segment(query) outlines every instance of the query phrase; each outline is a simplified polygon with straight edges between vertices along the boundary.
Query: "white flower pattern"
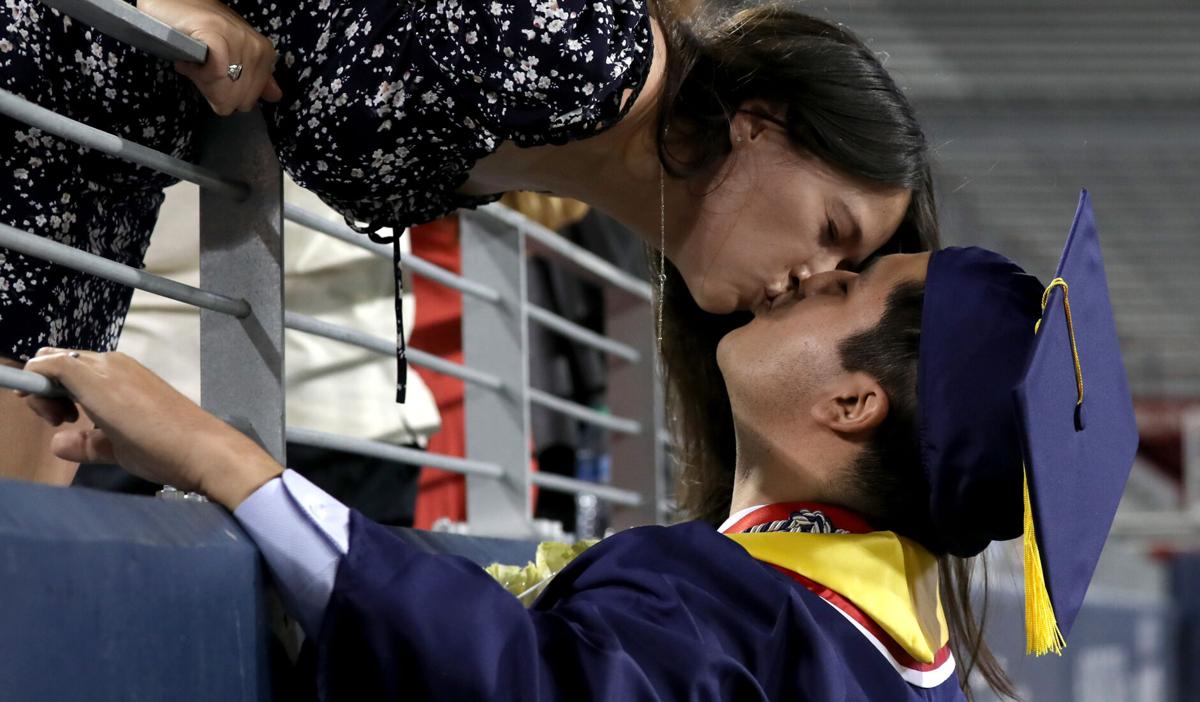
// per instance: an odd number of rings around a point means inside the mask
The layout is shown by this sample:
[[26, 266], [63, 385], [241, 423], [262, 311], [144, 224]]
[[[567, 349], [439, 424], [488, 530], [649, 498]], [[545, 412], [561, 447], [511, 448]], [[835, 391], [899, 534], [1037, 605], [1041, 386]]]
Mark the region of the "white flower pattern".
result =
[[[311, 0], [301, 0], [283, 9], [285, 33], [267, 33], [279, 49], [295, 55], [296, 66], [289, 73], [298, 84], [289, 92], [288, 75], [279, 76], [286, 96], [308, 88], [306, 99], [274, 108], [268, 116], [282, 164], [298, 183], [316, 192], [360, 232], [390, 227], [399, 232], [409, 225], [429, 221], [461, 207], [474, 207], [499, 198], [456, 195], [474, 163], [507, 140], [526, 147], [586, 138], [614, 124], [623, 116], [622, 101], [631, 106], [650, 66], [653, 46], [645, 0], [526, 0], [480, 3], [463, 0], [429, 0], [423, 3], [335, 2], [326, 13], [314, 9]], [[398, 155], [385, 175], [372, 168], [360, 179], [351, 171], [373, 161], [377, 150]], [[263, 24], [261, 15], [235, 1], [234, 7], [256, 26]], [[320, 92], [312, 88], [340, 78], [341, 86]], [[346, 42], [320, 42], [328, 35], [345, 36]], [[297, 76], [301, 66], [312, 70], [307, 76]]]
[[[4, 21], [0, 23], [0, 87], [50, 109], [172, 155], [194, 160], [193, 131], [203, 103], [194, 89], [174, 72], [171, 66], [71, 20], [34, 0], [4, 0]], [[163, 197], [162, 190], [175, 179], [99, 153], [8, 119], [0, 119], [0, 222], [139, 268]], [[109, 350], [116, 345], [132, 291], [128, 288], [0, 248], [0, 357], [25, 360], [43, 345]]]
[[[499, 198], [457, 195], [473, 164], [508, 140], [526, 148], [589, 137], [616, 123], [636, 98], [651, 63], [653, 43], [645, 0], [516, 0], [504, 2], [357, 0], [299, 0], [287, 3], [235, 0], [229, 4], [274, 43], [281, 57], [275, 69], [285, 100], [263, 108], [281, 164], [298, 183], [316, 192], [360, 231], [403, 228]], [[0, 31], [0, 86], [66, 115], [182, 158], [196, 158], [192, 135], [207, 109], [197, 92], [171, 67], [41, 5], [37, 0], [4, 0], [8, 16]], [[9, 121], [0, 121], [0, 221], [135, 266], [140, 266], [169, 177], [100, 154]], [[105, 350], [114, 348], [128, 307], [129, 289], [0, 249], [0, 357], [24, 359], [45, 344]]]

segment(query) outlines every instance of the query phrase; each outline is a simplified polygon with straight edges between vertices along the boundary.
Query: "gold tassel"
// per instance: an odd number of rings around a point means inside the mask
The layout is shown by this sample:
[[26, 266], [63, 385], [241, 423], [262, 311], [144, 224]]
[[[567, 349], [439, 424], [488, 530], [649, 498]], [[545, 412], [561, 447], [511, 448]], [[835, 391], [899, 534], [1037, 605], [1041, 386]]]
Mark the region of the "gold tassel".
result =
[[1040, 553], [1035, 532], [1027, 474], [1023, 472], [1024, 502], [1024, 565], [1025, 587], [1025, 610], [1027, 653], [1039, 656], [1051, 652], [1060, 655], [1066, 644], [1058, 626], [1043, 573]]
[[[1026, 629], [1026, 653], [1038, 656], [1051, 652], [1060, 655], [1066, 644], [1057, 622], [1043, 572], [1040, 551], [1036, 537], [1027, 471], [1027, 467], [1023, 467], [1025, 611]], [[1060, 286], [1063, 290], [1063, 303], [1072, 352], [1077, 386], [1077, 408], [1082, 407], [1084, 391], [1082, 371], [1077, 348], [1068, 296], [1068, 283], [1061, 277], [1053, 280], [1044, 292], [1041, 305], [1044, 313], [1053, 289]], [[1040, 331], [1041, 318], [1035, 326], [1035, 335]]]

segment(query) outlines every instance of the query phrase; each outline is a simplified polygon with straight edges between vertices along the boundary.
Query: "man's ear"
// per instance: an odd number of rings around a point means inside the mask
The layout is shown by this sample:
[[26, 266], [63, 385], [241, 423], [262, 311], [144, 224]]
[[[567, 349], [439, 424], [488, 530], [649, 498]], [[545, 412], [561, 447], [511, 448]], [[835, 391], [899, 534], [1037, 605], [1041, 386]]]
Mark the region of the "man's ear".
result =
[[812, 410], [814, 419], [821, 425], [838, 434], [859, 434], [875, 431], [887, 416], [889, 411], [889, 398], [876, 379], [862, 372], [843, 373], [822, 392]]
[[783, 110], [778, 106], [761, 99], [757, 98], [743, 101], [730, 119], [730, 139], [735, 148], [739, 145], [746, 145], [759, 139], [767, 129], [783, 123], [784, 119]]

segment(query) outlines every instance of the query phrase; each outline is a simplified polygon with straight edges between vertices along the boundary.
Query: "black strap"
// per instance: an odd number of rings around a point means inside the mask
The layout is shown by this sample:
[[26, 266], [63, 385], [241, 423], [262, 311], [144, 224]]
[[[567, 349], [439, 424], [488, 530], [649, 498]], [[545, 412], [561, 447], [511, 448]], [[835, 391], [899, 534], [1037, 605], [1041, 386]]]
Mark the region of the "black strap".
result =
[[399, 235], [395, 235], [392, 240], [394, 255], [394, 265], [396, 285], [395, 304], [395, 315], [397, 334], [397, 391], [396, 402], [403, 404], [406, 398], [407, 376], [406, 346], [404, 337], [402, 301], [404, 291]]
[[348, 215], [343, 215], [347, 226], [356, 232], [366, 234], [371, 241], [380, 244], [392, 244], [394, 253], [395, 295], [395, 314], [397, 341], [397, 386], [396, 403], [404, 404], [406, 398], [407, 378], [406, 346], [404, 338], [402, 300], [404, 291], [399, 238], [403, 235], [405, 228], [400, 226], [392, 226], [390, 235], [380, 235], [378, 232], [385, 227], [374, 222], [360, 223]]

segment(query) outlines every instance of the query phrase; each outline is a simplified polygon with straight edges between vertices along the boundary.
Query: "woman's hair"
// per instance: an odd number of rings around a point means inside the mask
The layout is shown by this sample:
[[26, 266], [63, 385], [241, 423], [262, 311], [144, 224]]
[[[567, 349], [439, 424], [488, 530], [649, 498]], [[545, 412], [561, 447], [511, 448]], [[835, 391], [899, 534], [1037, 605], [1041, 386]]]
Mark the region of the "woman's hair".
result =
[[[683, 0], [649, 0], [652, 13], [662, 26], [667, 46], [666, 71], [657, 131], [658, 153], [665, 169], [675, 177], [686, 178], [708, 173], [730, 153], [729, 123], [745, 100], [759, 99], [775, 106], [797, 152], [811, 154], [842, 173], [879, 184], [909, 188], [913, 197], [900, 228], [880, 253], [923, 251], [937, 246], [937, 221], [925, 139], [910, 104], [872, 51], [846, 29], [805, 15], [788, 2], [742, 3], [711, 0], [683, 10]], [[699, 309], [677, 270], [668, 262], [658, 272], [659, 256], [651, 256], [652, 267], [665, 278], [661, 298], [662, 331], [660, 348], [667, 391], [668, 421], [675, 438], [675, 459], [681, 470], [677, 501], [686, 514], [718, 523], [727, 515], [733, 482], [734, 444], [729, 400], [715, 357], [720, 338], [749, 319], [747, 314], [713, 315]]]
[[930, 516], [930, 487], [921, 463], [917, 382], [924, 286], [914, 282], [898, 285], [890, 295], [878, 325], [844, 339], [839, 346], [843, 368], [851, 372], [862, 372], [876, 379], [889, 399], [888, 413], [850, 470], [848, 493], [857, 497], [856, 509], [865, 515], [874, 528], [889, 530], [916, 540], [938, 556], [940, 594], [950, 630], [951, 647], [960, 666], [960, 682], [969, 700], [973, 697], [967, 682], [975, 670], [998, 695], [1016, 698], [1015, 689], [983, 638], [988, 593], [986, 559], [980, 558], [983, 571], [981, 619], [976, 619], [971, 600], [972, 559], [962, 559], [948, 555]]
[[[772, 106], [772, 114], [758, 114], [785, 128], [796, 151], [813, 156], [844, 175], [877, 184], [910, 189], [912, 199], [899, 229], [878, 254], [929, 250], [938, 247], [937, 217], [926, 140], [911, 106], [874, 53], [847, 29], [803, 14], [792, 1], [736, 2], [649, 0], [651, 11], [663, 29], [667, 47], [666, 72], [657, 126], [657, 150], [665, 171], [677, 179], [710, 175], [731, 151], [729, 128], [733, 114], [753, 99]], [[715, 357], [719, 339], [748, 320], [749, 314], [714, 315], [699, 309], [674, 265], [650, 255], [654, 272], [663, 276], [661, 352], [675, 462], [680, 467], [677, 501], [686, 515], [718, 524], [728, 516], [734, 479], [735, 442], [729, 397]], [[854, 469], [865, 513], [875, 525], [896, 530], [942, 554], [929, 517], [928, 489], [918, 453], [916, 376], [923, 286], [906, 284], [893, 292], [879, 326], [847, 340], [841, 348], [844, 361], [876, 377], [890, 396], [889, 416]], [[983, 623], [975, 619], [970, 598], [971, 561], [939, 554], [940, 587], [963, 688], [976, 669], [998, 694], [1015, 697], [1014, 688], [982, 638]], [[986, 606], [986, 562], [983, 610]]]
[[729, 125], [731, 116], [751, 99], [774, 105], [795, 146], [845, 172], [875, 182], [919, 189], [927, 175], [925, 138], [910, 104], [872, 50], [847, 29], [800, 12], [799, 3], [782, 0], [748, 3], [704, 2], [687, 17], [681, 17], [670, 0], [650, 0], [651, 11], [662, 27], [667, 48], [665, 79], [657, 125], [659, 158], [672, 176], [685, 177], [704, 172], [730, 153]]

